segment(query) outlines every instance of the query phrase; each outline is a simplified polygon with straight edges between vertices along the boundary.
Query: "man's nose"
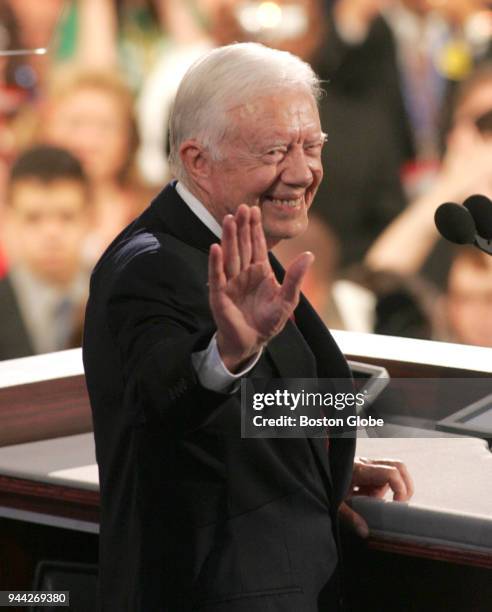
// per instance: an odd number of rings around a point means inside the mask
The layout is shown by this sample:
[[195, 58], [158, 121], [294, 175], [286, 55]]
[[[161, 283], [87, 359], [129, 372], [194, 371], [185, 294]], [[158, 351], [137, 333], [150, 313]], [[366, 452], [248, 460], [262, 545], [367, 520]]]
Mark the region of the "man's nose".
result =
[[284, 168], [281, 175], [282, 181], [288, 184], [305, 187], [309, 186], [313, 180], [313, 173], [307, 159], [306, 154], [302, 146], [296, 144], [289, 152], [284, 161]]

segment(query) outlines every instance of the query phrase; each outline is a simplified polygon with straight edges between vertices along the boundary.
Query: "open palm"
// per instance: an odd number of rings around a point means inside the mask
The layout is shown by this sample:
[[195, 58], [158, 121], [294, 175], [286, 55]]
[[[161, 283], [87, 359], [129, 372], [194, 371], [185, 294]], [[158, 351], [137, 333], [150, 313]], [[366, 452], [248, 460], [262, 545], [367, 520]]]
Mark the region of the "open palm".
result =
[[222, 243], [213, 245], [210, 252], [209, 265], [209, 276], [210, 304], [217, 327], [217, 342], [220, 354], [226, 366], [233, 371], [255, 354], [272, 338], [281, 331], [298, 303], [302, 280], [314, 256], [309, 253], [303, 253], [288, 267], [282, 286], [276, 280], [268, 258], [268, 253], [261, 221], [261, 210], [257, 207], [249, 207], [243, 204], [238, 209], [235, 216], [229, 215], [224, 219]]

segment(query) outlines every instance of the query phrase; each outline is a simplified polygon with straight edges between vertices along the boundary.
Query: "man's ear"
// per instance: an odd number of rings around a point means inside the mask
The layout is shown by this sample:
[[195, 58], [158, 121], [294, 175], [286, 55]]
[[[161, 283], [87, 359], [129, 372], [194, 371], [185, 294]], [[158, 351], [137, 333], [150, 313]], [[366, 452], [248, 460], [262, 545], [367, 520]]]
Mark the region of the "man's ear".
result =
[[210, 156], [208, 151], [201, 143], [194, 139], [190, 139], [183, 142], [179, 149], [179, 153], [182, 163], [186, 170], [187, 175], [200, 187], [205, 188], [208, 182], [211, 172]]

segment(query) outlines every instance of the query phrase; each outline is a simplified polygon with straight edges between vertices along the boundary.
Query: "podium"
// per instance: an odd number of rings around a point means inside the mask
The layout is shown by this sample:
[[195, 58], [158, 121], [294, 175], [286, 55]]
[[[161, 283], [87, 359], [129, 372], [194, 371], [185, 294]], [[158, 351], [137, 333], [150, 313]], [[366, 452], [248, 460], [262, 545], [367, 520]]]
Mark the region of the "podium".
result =
[[[357, 448], [358, 454], [375, 457], [391, 455], [406, 461], [412, 469], [416, 487], [415, 497], [407, 504], [361, 497], [353, 500], [353, 507], [366, 518], [372, 534], [364, 542], [348, 533], [344, 534], [345, 570], [353, 610], [402, 611], [453, 610], [488, 612], [492, 607], [492, 455], [484, 439], [451, 437], [397, 437], [360, 438]], [[0, 362], [0, 541], [4, 543], [0, 557], [0, 590], [29, 588], [36, 560], [58, 554], [68, 561], [97, 563], [97, 545], [99, 498], [91, 415], [85, 384], [80, 349]], [[346, 332], [333, 333], [346, 358], [383, 366], [395, 378], [462, 379], [469, 380], [472, 391], [476, 380], [488, 385], [492, 372], [492, 349]], [[402, 415], [396, 415], [396, 423], [402, 423]]]

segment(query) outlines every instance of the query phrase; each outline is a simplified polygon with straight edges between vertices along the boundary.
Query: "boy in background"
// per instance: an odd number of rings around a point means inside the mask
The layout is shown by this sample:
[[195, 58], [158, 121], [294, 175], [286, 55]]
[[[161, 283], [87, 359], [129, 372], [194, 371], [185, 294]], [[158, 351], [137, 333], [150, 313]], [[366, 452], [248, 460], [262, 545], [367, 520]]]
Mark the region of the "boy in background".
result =
[[89, 194], [88, 183], [78, 160], [63, 149], [42, 145], [27, 150], [14, 163], [7, 183], [6, 220], [16, 244], [7, 275], [0, 282], [0, 359], [8, 359], [72, 348], [80, 342], [82, 313], [88, 290], [88, 272], [83, 265], [83, 248], [89, 225]]

